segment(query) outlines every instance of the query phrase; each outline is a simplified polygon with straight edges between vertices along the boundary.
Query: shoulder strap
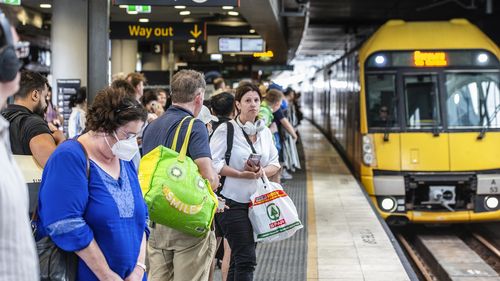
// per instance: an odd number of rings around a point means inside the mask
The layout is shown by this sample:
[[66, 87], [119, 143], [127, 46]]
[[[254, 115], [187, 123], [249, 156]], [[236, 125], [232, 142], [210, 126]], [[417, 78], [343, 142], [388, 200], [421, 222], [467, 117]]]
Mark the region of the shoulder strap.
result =
[[227, 123], [226, 121], [227, 127], [227, 148], [225, 154], [225, 160], [227, 165], [229, 165], [233, 144], [234, 134], [234, 128], [233, 124], [229, 121]]
[[243, 128], [240, 127], [247, 142], [250, 146], [253, 153], [257, 153], [248, 135], [243, 129]]
[[[233, 144], [234, 134], [234, 128], [233, 124], [229, 121], [228, 121], [224, 123], [228, 124], [227, 125], [227, 148], [225, 154], [225, 161], [227, 166], [229, 166], [229, 161], [230, 161]], [[217, 189], [216, 194], [220, 195], [226, 179], [226, 176], [221, 176], [220, 180], [220, 184], [218, 188]]]
[[192, 118], [188, 126], [181, 150], [179, 153], [178, 161], [182, 162], [185, 160], [187, 152], [190, 136], [194, 122], [197, 119], [193, 118]]
[[178, 138], [180, 131], [181, 128], [184, 121], [190, 117], [191, 116], [187, 116], [183, 118], [177, 127], [174, 137], [171, 147], [172, 150], [176, 151]]

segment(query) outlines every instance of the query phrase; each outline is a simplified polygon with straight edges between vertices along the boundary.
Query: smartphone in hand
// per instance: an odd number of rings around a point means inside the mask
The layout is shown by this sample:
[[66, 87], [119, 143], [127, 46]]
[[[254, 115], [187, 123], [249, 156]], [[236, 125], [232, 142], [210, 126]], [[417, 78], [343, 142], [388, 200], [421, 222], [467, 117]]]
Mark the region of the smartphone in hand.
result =
[[253, 166], [260, 166], [260, 162], [261, 156], [260, 154], [252, 153], [251, 153], [248, 159], [248, 161], [252, 163]]

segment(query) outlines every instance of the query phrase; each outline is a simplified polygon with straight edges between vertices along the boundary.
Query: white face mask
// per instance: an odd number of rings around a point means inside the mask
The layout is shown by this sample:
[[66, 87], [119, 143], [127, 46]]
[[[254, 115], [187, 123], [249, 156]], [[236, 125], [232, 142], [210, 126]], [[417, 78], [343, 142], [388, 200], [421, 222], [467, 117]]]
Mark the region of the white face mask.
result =
[[123, 140], [119, 140], [115, 133], [114, 132], [114, 136], [117, 141], [112, 147], [110, 146], [108, 141], [106, 137], [105, 136], [105, 140], [114, 155], [118, 157], [120, 159], [126, 161], [130, 161], [135, 155], [138, 151], [138, 148], [137, 137], [133, 137], [128, 139]]

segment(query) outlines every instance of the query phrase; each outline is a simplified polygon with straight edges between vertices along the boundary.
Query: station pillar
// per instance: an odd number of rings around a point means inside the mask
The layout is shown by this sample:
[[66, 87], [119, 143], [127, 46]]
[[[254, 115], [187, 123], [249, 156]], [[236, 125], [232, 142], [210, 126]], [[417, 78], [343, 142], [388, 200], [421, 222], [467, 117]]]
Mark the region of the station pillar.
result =
[[136, 40], [118, 40], [111, 40], [111, 74], [114, 75], [120, 73], [128, 74], [135, 71], [137, 62], [138, 44]]
[[87, 86], [87, 11], [87, 0], [74, 0], [70, 1], [64, 0], [53, 0], [52, 7], [51, 43], [52, 55], [52, 78], [53, 94], [57, 93], [57, 79], [81, 79], [81, 86]]

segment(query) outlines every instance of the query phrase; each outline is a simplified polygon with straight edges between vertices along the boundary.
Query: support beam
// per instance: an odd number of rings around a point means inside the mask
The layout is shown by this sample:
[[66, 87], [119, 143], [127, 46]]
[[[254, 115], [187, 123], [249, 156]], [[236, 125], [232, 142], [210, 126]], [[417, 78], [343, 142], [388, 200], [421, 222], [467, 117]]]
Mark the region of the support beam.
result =
[[108, 69], [109, 59], [109, 0], [88, 0], [88, 70], [87, 74], [88, 80], [88, 103], [91, 104], [98, 91], [109, 84], [109, 73]]

